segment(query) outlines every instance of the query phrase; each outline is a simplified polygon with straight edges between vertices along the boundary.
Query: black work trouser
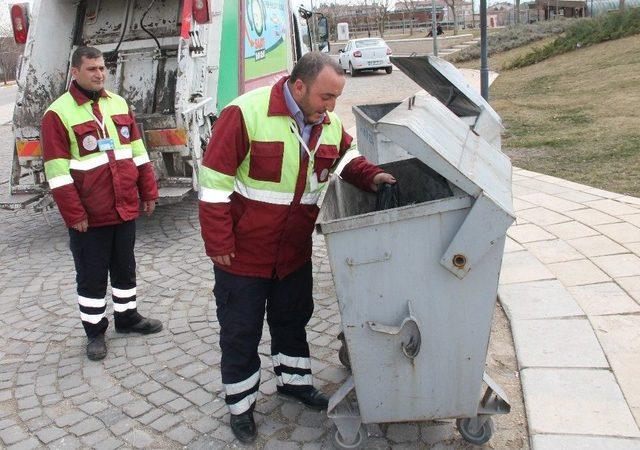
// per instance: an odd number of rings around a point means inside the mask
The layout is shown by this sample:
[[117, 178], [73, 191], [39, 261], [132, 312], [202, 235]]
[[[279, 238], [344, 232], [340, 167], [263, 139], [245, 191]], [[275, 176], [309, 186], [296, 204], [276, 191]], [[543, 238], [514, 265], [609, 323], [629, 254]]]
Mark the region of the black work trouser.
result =
[[136, 227], [135, 219], [121, 224], [98, 227], [90, 227], [85, 233], [69, 228], [70, 247], [75, 263], [78, 300], [82, 323], [88, 337], [94, 337], [106, 331], [109, 322], [105, 316], [106, 306], [106, 295], [108, 276], [111, 280], [112, 294], [114, 305], [114, 318], [116, 327], [126, 327], [137, 323], [141, 318], [137, 311], [136, 296], [136, 281], [134, 248]]
[[301, 268], [283, 279], [271, 279], [233, 275], [215, 266], [215, 286], [213, 291], [216, 300], [218, 320], [220, 324], [220, 345], [222, 352], [221, 366], [222, 378], [226, 394], [226, 402], [232, 414], [240, 414], [254, 407], [260, 383], [260, 362], [258, 347], [262, 333], [265, 311], [271, 336], [271, 353], [278, 386], [291, 390], [304, 390], [312, 388], [312, 381], [309, 350], [305, 328], [313, 313], [312, 282], [312, 266], [309, 262]]

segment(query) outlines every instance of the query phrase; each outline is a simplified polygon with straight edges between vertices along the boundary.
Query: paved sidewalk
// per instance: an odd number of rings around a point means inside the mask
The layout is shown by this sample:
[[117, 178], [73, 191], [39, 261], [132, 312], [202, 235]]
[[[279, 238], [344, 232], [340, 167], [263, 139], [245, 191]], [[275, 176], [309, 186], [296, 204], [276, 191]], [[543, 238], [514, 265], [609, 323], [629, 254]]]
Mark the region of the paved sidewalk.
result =
[[514, 202], [518, 219], [509, 231], [499, 290], [500, 300], [510, 320], [515, 344], [533, 450], [580, 449], [640, 449], [640, 222], [640, 198], [630, 197], [519, 169], [514, 169], [513, 184]]

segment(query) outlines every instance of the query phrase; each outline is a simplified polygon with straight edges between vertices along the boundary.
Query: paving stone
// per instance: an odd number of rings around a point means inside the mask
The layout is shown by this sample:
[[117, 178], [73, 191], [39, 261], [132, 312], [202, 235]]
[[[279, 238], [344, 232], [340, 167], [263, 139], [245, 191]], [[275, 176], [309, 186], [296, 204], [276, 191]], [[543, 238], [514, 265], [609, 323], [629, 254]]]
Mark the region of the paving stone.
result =
[[183, 395], [193, 390], [199, 386], [194, 383], [184, 379], [180, 378], [175, 378], [177, 379], [172, 380], [166, 384], [167, 387], [177, 392], [182, 395]]
[[580, 260], [551, 264], [547, 266], [565, 286], [573, 286], [600, 283], [610, 281], [610, 277], [601, 270], [593, 263], [589, 259]]
[[78, 406], [84, 412], [90, 415], [92, 415], [104, 410], [109, 406], [105, 403], [100, 401], [91, 401], [89, 402]]
[[567, 241], [573, 239], [589, 236], [593, 236], [599, 234], [596, 230], [576, 221], [547, 226], [546, 230], [561, 239]]
[[517, 320], [577, 316], [584, 316], [583, 312], [564, 286], [558, 280], [547, 280], [522, 283], [500, 285], [498, 292], [500, 302], [510, 320]]
[[580, 436], [562, 435], [552, 435], [538, 434], [531, 437], [533, 450], [571, 450], [575, 449], [586, 450], [640, 450], [640, 439], [627, 439], [611, 437]]
[[123, 412], [130, 417], [135, 418], [145, 413], [151, 409], [152, 405], [143, 400], [137, 400], [123, 407]]
[[203, 417], [191, 425], [195, 429], [199, 432], [204, 434], [212, 431], [219, 426], [219, 422], [207, 416]]
[[512, 328], [519, 370], [530, 367], [569, 367], [608, 368], [609, 366], [594, 332], [588, 320], [579, 318], [569, 319], [521, 320], [512, 322]]
[[81, 441], [85, 444], [89, 446], [94, 447], [95, 445], [108, 439], [111, 437], [109, 432], [104, 429], [102, 429], [95, 432], [86, 435], [81, 438]]
[[137, 420], [141, 423], [145, 425], [147, 425], [154, 421], [163, 415], [163, 411], [159, 409], [152, 409], [152, 410], [137, 418]]
[[540, 227], [534, 224], [525, 224], [523, 225], [515, 225], [510, 227], [508, 231], [508, 236], [518, 243], [523, 244], [528, 242], [532, 242], [546, 240], [555, 239], [554, 235], [546, 231]]
[[16, 425], [14, 425], [0, 431], [0, 440], [6, 445], [10, 445], [24, 440], [28, 438], [28, 436], [22, 428]]
[[615, 282], [622, 287], [635, 301], [640, 303], [640, 277], [624, 277], [615, 279]]
[[425, 443], [429, 445], [433, 445], [439, 442], [449, 440], [453, 438], [455, 434], [454, 429], [451, 423], [446, 423], [442, 424], [430, 424], [421, 426], [421, 435], [422, 439]]
[[617, 255], [602, 256], [591, 258], [592, 261], [605, 272], [612, 277], [616, 278], [640, 275], [640, 257], [632, 254], [621, 254]]
[[182, 444], [182, 445], [186, 445], [193, 440], [196, 435], [194, 431], [185, 426], [178, 426], [166, 434], [166, 436], [173, 440]]
[[390, 424], [387, 429], [386, 434], [387, 438], [394, 442], [399, 443], [410, 441], [415, 441], [418, 439], [420, 431], [418, 425], [414, 424], [404, 423], [399, 424]]
[[199, 406], [202, 406], [209, 402], [213, 400], [213, 395], [200, 388], [191, 391], [184, 395], [184, 397], [193, 403]]
[[149, 446], [155, 441], [150, 435], [145, 432], [141, 430], [134, 430], [129, 433], [123, 437], [125, 441], [135, 448], [144, 448]]
[[594, 228], [599, 232], [607, 236], [617, 242], [623, 244], [627, 243], [640, 242], [640, 228], [625, 222], [620, 223], [599, 225], [595, 225]]
[[64, 437], [49, 444], [48, 449], [53, 450], [60, 450], [79, 449], [83, 447], [79, 439], [73, 436], [68, 435]]
[[542, 241], [528, 243], [524, 245], [538, 260], [544, 264], [554, 263], [580, 259], [585, 258], [582, 254], [568, 244], [563, 241], [555, 238], [554, 240]]
[[92, 417], [86, 419], [69, 428], [69, 431], [77, 436], [82, 436], [89, 433], [102, 429], [104, 425], [100, 421]]
[[282, 441], [278, 439], [270, 439], [264, 447], [264, 450], [299, 450], [299, 446], [297, 443], [291, 442]]
[[618, 244], [605, 236], [597, 235], [598, 236], [582, 237], [584, 238], [573, 239], [568, 242], [571, 246], [578, 250], [584, 255], [588, 257], [591, 257], [624, 253], [629, 252], [626, 248]]
[[615, 200], [609, 199], [603, 199], [585, 203], [584, 205], [589, 207], [617, 217], [621, 215], [625, 215], [638, 213], [638, 209], [635, 207]]
[[87, 414], [81, 411], [73, 411], [60, 417], [54, 419], [57, 426], [61, 427], [65, 427], [74, 425], [87, 417]]
[[291, 435], [291, 440], [298, 442], [308, 442], [313, 441], [318, 439], [325, 434], [326, 430], [322, 428], [316, 428], [299, 426], [296, 427]]
[[180, 397], [164, 405], [164, 408], [171, 412], [176, 413], [184, 410], [192, 405], [190, 402], [181, 397]]
[[523, 200], [538, 205], [543, 206], [550, 210], [562, 213], [569, 211], [582, 209], [584, 206], [579, 203], [562, 198], [557, 195], [549, 195], [548, 193], [541, 192], [533, 194], [526, 195], [519, 197]]
[[44, 443], [47, 444], [60, 438], [66, 435], [68, 433], [59, 427], [50, 427], [44, 428], [36, 432], [37, 437]]
[[563, 434], [561, 433], [635, 437], [640, 437], [640, 432], [612, 373], [607, 370], [595, 369], [529, 368], [522, 371], [521, 379], [530, 433], [535, 434], [542, 433]]
[[511, 283], [519, 283], [549, 279], [554, 278], [553, 274], [541, 263], [527, 251], [520, 252], [506, 253], [503, 258], [502, 270], [500, 276], [500, 284], [505, 285]]
[[96, 450], [114, 450], [121, 447], [124, 443], [118, 439], [114, 438], [115, 437], [111, 437], [109, 438], [104, 440], [95, 445], [94, 448]]
[[606, 224], [611, 223], [620, 222], [620, 219], [604, 213], [600, 211], [589, 208], [585, 208], [587, 209], [583, 209], [565, 212], [564, 214], [588, 226], [592, 226]]
[[620, 314], [640, 312], [640, 306], [616, 284], [611, 283], [594, 284], [590, 285], [569, 287], [568, 290], [576, 301], [588, 316], [593, 316], [611, 314]]
[[135, 422], [128, 418], [126, 418], [113, 425], [109, 428], [111, 432], [117, 436], [120, 436], [129, 431], [135, 426]]
[[40, 442], [36, 439], [32, 437], [28, 438], [28, 439], [12, 445], [8, 447], [8, 450], [29, 450], [38, 448], [41, 446]]
[[156, 420], [150, 424], [150, 427], [160, 432], [164, 432], [175, 425], [181, 422], [181, 417], [171, 414], [165, 414], [165, 415]]
[[640, 385], [638, 381], [640, 377], [640, 337], [640, 315], [615, 315], [611, 316], [592, 317], [592, 323], [622, 391], [636, 419], [640, 424]]
[[519, 219], [523, 218], [530, 222], [539, 226], [544, 227], [549, 225], [571, 221], [572, 219], [566, 216], [542, 207], [537, 207], [519, 211], [517, 215]]
[[148, 401], [152, 403], [157, 406], [160, 406], [179, 397], [173, 392], [166, 389], [161, 389], [151, 394], [147, 397]]

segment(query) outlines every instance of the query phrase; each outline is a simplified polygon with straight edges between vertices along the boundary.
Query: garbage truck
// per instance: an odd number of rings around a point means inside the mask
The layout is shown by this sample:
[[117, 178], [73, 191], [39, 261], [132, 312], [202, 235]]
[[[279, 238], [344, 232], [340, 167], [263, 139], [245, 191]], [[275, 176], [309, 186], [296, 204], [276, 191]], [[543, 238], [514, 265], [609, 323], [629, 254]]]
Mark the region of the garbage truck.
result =
[[70, 70], [71, 54], [80, 45], [94, 46], [103, 52], [108, 72], [107, 89], [126, 98], [134, 111], [158, 179], [160, 204], [177, 202], [196, 189], [199, 163], [211, 135], [211, 128], [220, 110], [238, 95], [255, 88], [272, 84], [289, 70], [306, 49], [297, 18], [288, 0], [53, 0], [32, 0], [31, 4], [18, 4], [10, 7], [16, 42], [24, 42], [24, 51], [18, 67], [18, 90], [13, 119], [14, 153], [10, 179], [10, 191], [0, 194], [0, 208], [16, 209], [31, 205], [38, 211], [52, 205], [44, 173], [40, 140], [40, 121], [47, 107], [66, 91], [71, 81]]

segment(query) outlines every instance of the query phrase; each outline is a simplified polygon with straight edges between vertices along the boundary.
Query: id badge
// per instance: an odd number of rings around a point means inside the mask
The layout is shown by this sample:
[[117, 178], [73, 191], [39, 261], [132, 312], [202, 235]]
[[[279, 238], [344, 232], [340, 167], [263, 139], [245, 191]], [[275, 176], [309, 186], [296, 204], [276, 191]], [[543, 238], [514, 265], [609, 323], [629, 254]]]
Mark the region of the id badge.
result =
[[98, 147], [99, 151], [103, 151], [114, 150], [115, 146], [113, 138], [104, 138], [98, 140]]

